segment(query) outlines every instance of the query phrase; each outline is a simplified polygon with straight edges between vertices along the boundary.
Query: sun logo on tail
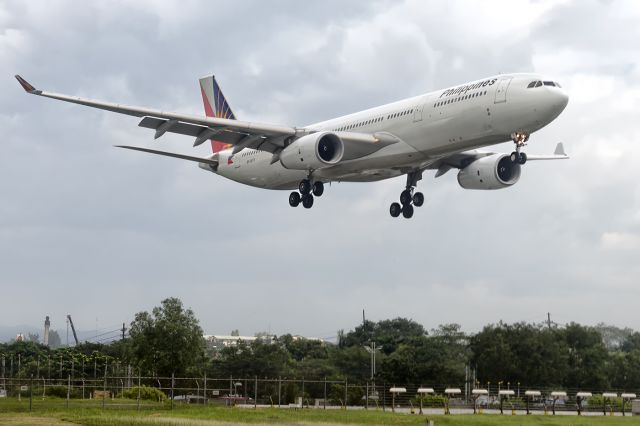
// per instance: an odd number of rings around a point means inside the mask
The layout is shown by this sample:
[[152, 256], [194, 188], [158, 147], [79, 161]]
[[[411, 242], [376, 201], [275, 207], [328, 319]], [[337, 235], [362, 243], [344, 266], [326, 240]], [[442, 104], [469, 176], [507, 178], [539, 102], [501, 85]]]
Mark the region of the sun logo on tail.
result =
[[[206, 116], [235, 120], [236, 118], [221, 90], [214, 76], [210, 76], [199, 79], [200, 87]], [[233, 145], [211, 139], [212, 151], [215, 153], [229, 148]], [[232, 164], [231, 156], [228, 161], [228, 164]]]

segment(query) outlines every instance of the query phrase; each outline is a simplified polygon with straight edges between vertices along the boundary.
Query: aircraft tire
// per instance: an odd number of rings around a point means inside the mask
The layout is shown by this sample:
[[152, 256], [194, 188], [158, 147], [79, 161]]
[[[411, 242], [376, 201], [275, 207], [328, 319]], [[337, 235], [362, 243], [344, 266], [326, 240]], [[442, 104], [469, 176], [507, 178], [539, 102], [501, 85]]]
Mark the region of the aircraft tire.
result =
[[295, 192], [291, 192], [289, 196], [289, 203], [291, 207], [296, 207], [300, 204], [301, 198], [300, 194], [299, 193], [294, 191]]
[[526, 153], [522, 152], [521, 152], [518, 159], [518, 163], [521, 165], [523, 165], [525, 164], [527, 160], [527, 156]]
[[403, 217], [408, 219], [412, 217], [414, 212], [414, 209], [412, 205], [410, 204], [406, 204], [402, 207], [402, 211]]
[[309, 209], [313, 206], [314, 200], [313, 195], [312, 195], [308, 193], [302, 196], [302, 204], [304, 208]]
[[399, 216], [402, 211], [402, 208], [399, 203], [395, 202], [391, 204], [390, 209], [390, 215], [395, 218]]
[[401, 193], [400, 198], [400, 202], [404, 207], [404, 205], [408, 205], [411, 203], [412, 199], [411, 193], [409, 190], [405, 190]]
[[312, 192], [314, 196], [319, 197], [323, 194], [324, 190], [324, 184], [320, 181], [315, 181], [312, 188]]
[[302, 195], [309, 194], [311, 187], [310, 181], [306, 179], [303, 179], [299, 184], [299, 190]]
[[420, 192], [415, 192], [413, 196], [413, 204], [417, 207], [421, 207], [424, 203], [424, 195]]

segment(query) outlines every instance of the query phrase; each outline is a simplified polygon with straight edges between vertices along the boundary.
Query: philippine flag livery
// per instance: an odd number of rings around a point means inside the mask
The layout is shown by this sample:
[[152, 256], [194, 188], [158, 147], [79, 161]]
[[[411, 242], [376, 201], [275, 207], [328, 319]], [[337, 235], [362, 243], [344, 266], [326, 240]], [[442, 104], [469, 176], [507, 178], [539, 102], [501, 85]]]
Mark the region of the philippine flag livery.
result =
[[[214, 76], [210, 76], [199, 79], [206, 117], [215, 117], [235, 120], [236, 118], [221, 90]], [[232, 145], [211, 139], [212, 151], [215, 153], [231, 147]]]

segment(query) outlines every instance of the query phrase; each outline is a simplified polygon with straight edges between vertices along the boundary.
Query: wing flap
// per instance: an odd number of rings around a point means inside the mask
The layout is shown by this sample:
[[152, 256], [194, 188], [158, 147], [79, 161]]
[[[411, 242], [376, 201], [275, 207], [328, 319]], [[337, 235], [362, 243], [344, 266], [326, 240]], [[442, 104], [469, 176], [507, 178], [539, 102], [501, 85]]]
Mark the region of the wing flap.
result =
[[[237, 143], [247, 135], [246, 133], [236, 132], [221, 128], [213, 129], [210, 127], [181, 122], [177, 121], [167, 129], [165, 131], [169, 133], [174, 133], [199, 138], [206, 130], [213, 130], [212, 135], [204, 138], [206, 139], [213, 138], [218, 141], [235, 145]], [[146, 116], [139, 122], [138, 126], [140, 127], [152, 129], [157, 131], [166, 124], [172, 121]]]

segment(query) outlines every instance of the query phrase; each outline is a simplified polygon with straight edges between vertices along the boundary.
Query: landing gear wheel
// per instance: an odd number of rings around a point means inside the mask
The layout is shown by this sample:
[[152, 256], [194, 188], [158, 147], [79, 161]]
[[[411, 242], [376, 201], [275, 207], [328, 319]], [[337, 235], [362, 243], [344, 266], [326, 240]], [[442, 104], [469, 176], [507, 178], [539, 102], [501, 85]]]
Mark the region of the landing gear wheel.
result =
[[395, 202], [391, 204], [390, 209], [390, 213], [393, 218], [398, 217], [402, 211], [402, 208], [399, 203]]
[[402, 192], [400, 196], [400, 202], [404, 207], [404, 205], [408, 205], [411, 203], [412, 199], [411, 191], [407, 189]]
[[410, 218], [413, 216], [414, 210], [413, 206], [410, 204], [404, 204], [402, 208], [402, 213], [404, 218]]
[[420, 192], [415, 192], [413, 196], [413, 204], [417, 207], [421, 207], [424, 203], [424, 195]]
[[302, 196], [302, 204], [304, 208], [309, 209], [313, 206], [314, 199], [312, 194], [307, 193]]
[[311, 189], [311, 185], [309, 180], [307, 179], [303, 179], [299, 184], [299, 189], [300, 193], [304, 195], [309, 193]]
[[522, 152], [521, 151], [518, 158], [518, 162], [520, 165], [524, 165], [525, 164], [527, 160], [527, 156], [526, 153]]
[[323, 194], [324, 190], [324, 186], [322, 182], [318, 181], [317, 181], [313, 183], [312, 191], [313, 195], [319, 197]]
[[291, 207], [296, 207], [300, 204], [301, 198], [300, 194], [297, 192], [291, 192], [289, 198], [289, 203]]
[[519, 158], [519, 153], [515, 151], [510, 154], [510, 158], [511, 162], [515, 163], [518, 162]]

